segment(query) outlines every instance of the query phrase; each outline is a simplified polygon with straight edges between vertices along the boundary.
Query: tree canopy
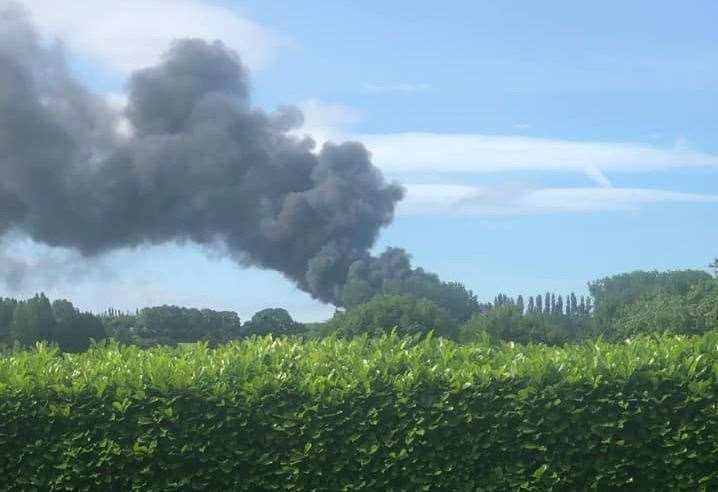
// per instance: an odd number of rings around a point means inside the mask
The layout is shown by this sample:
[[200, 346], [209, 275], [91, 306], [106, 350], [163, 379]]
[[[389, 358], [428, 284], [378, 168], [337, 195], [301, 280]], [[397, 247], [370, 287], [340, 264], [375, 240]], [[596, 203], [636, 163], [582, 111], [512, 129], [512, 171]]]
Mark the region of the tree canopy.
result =
[[378, 335], [393, 330], [401, 334], [411, 335], [416, 334], [423, 334], [433, 331], [435, 335], [450, 338], [458, 338], [458, 323], [445, 308], [439, 306], [428, 300], [405, 295], [389, 294], [384, 294], [375, 297], [366, 303], [355, 306], [344, 312], [339, 312], [321, 329], [325, 334], [332, 333], [342, 337], [351, 337], [362, 334]]
[[130, 335], [142, 345], [189, 343], [200, 341], [206, 341], [212, 343], [220, 343], [240, 336], [241, 324], [238, 314], [228, 311], [219, 311], [165, 305], [141, 309], [133, 324]]
[[38, 341], [45, 340], [51, 340], [55, 325], [55, 320], [53, 314], [51, 305], [47, 297], [43, 294], [38, 294], [32, 298], [18, 303], [14, 311], [10, 329], [11, 338], [23, 345], [31, 345]]
[[258, 312], [247, 322], [242, 327], [242, 336], [260, 335], [259, 336], [271, 334], [277, 336], [285, 336], [302, 334], [307, 330], [304, 325], [293, 320], [288, 311], [281, 308], [267, 308]]
[[123, 343], [150, 346], [161, 344], [171, 345], [203, 341], [213, 345], [248, 336], [320, 336], [334, 334], [340, 337], [353, 337], [361, 334], [378, 335], [392, 330], [405, 335], [425, 334], [432, 330], [436, 335], [468, 342], [479, 339], [525, 343], [566, 344], [600, 336], [608, 340], [620, 340], [648, 333], [700, 334], [718, 328], [718, 279], [703, 271], [633, 272], [603, 278], [589, 284], [591, 296], [565, 295], [549, 292], [527, 297], [498, 294], [491, 303], [480, 304], [474, 294], [459, 283], [441, 282], [437, 277], [417, 269], [409, 269], [405, 254], [398, 259], [407, 263], [400, 276], [382, 282], [378, 293], [371, 274], [348, 284], [343, 294], [349, 307], [337, 310], [329, 321], [304, 324], [294, 320], [287, 310], [280, 308], [261, 309], [243, 324], [236, 312], [165, 305], [144, 308], [128, 314], [110, 308], [99, 316], [80, 311], [69, 300], [59, 299], [52, 302], [42, 293], [25, 300], [0, 298], [0, 345], [20, 344], [27, 346], [39, 341], [55, 342], [62, 351], [75, 352], [85, 350], [92, 341], [110, 337]]
[[693, 285], [707, 281], [712, 278], [707, 272], [700, 270], [681, 270], [664, 272], [652, 271], [636, 271], [608, 277], [589, 283], [589, 290], [594, 300], [596, 317], [605, 322], [615, 317], [620, 309], [626, 306], [661, 294], [670, 295], [686, 295]]

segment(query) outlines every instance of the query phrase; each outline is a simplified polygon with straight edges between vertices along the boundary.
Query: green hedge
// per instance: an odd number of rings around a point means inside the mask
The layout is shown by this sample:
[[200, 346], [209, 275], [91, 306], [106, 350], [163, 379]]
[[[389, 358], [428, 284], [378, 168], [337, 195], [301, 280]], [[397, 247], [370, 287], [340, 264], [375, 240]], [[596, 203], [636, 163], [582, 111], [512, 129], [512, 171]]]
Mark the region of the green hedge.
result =
[[295, 341], [288, 339], [256, 338], [211, 349], [202, 345], [144, 350], [114, 345], [98, 346], [83, 354], [61, 355], [46, 346], [0, 358], [0, 490], [408, 490], [568, 490], [718, 490], [718, 334], [708, 334], [700, 338], [660, 337], [613, 345], [598, 342], [570, 347], [458, 345], [435, 338], [418, 341], [388, 336], [376, 339]]

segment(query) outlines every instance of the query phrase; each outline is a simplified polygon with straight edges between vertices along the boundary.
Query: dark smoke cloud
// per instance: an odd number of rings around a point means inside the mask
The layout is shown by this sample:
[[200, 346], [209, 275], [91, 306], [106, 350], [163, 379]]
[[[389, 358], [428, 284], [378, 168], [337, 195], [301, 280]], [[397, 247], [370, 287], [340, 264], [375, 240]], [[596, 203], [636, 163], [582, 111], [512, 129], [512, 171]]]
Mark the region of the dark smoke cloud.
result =
[[349, 274], [374, 264], [368, 253], [382, 227], [392, 222], [395, 205], [404, 195], [400, 186], [386, 182], [371, 162], [367, 151], [360, 143], [326, 144], [316, 153], [312, 139], [298, 139], [287, 134], [303, 122], [300, 110], [288, 107], [269, 114], [251, 107], [246, 73], [237, 56], [220, 42], [208, 43], [198, 40], [176, 41], [158, 66], [135, 72], [129, 80], [127, 116], [134, 132], [129, 138], [116, 132], [117, 117], [103, 99], [89, 92], [70, 77], [61, 48], [43, 48], [21, 10], [10, 7], [0, 12], [0, 235], [17, 230], [44, 244], [71, 248], [89, 257], [115, 249], [143, 244], [187, 240], [202, 244], [222, 243], [238, 262], [279, 271], [317, 299], [336, 303]]

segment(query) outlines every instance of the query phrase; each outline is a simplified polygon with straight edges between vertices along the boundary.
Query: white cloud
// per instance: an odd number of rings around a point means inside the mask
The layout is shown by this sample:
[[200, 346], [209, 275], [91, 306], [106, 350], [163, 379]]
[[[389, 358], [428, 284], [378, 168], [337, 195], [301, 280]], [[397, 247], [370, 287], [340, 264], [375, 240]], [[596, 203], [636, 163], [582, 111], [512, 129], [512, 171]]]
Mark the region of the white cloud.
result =
[[[276, 51], [284, 42], [278, 35], [259, 25], [240, 16], [233, 10], [198, 0], [134, 0], [112, 1], [84, 0], [20, 0], [21, 4], [28, 10], [41, 32], [49, 37], [62, 39], [73, 52], [94, 58], [112, 69], [124, 72], [155, 64], [174, 39], [192, 37], [214, 40], [219, 39], [240, 53], [245, 63], [252, 69], [260, 68], [270, 61]], [[7, 1], [0, 0], [0, 5]]]
[[407, 93], [422, 92], [427, 90], [431, 87], [427, 84], [422, 83], [418, 84], [406, 83], [397, 83], [395, 84], [365, 84], [364, 88], [367, 92], [378, 93]]
[[661, 169], [696, 166], [718, 166], [718, 156], [691, 150], [681, 146], [662, 148], [635, 143], [591, 142], [511, 136], [497, 136], [474, 134], [398, 133], [357, 135], [373, 153], [375, 163], [387, 172], [470, 172], [477, 173], [511, 171], [572, 171], [585, 172], [593, 176], [600, 172], [641, 172]]
[[404, 133], [364, 134], [351, 131], [351, 126], [358, 118], [340, 118], [337, 114], [355, 114], [347, 106], [329, 105], [316, 99], [312, 101], [310, 116], [297, 134], [317, 134], [319, 143], [328, 140], [355, 140], [363, 142], [372, 153], [374, 163], [386, 173], [395, 176], [411, 173], [445, 174], [450, 173], [494, 173], [518, 171], [539, 171], [584, 173], [601, 187], [612, 186], [606, 173], [641, 172], [688, 167], [718, 166], [718, 155], [692, 150], [685, 140], [680, 139], [671, 147], [660, 147], [640, 143], [579, 141], [507, 135], [430, 133]]
[[599, 168], [594, 165], [587, 165], [585, 168], [586, 175], [599, 185], [599, 186], [604, 187], [611, 187], [612, 185], [608, 178]]
[[438, 215], [445, 214], [478, 216], [519, 215], [549, 213], [630, 210], [638, 208], [643, 205], [662, 203], [718, 203], [718, 195], [686, 193], [652, 189], [632, 188], [555, 188], [533, 189], [514, 187], [487, 188], [449, 184], [406, 184], [407, 197], [399, 204], [398, 215]]

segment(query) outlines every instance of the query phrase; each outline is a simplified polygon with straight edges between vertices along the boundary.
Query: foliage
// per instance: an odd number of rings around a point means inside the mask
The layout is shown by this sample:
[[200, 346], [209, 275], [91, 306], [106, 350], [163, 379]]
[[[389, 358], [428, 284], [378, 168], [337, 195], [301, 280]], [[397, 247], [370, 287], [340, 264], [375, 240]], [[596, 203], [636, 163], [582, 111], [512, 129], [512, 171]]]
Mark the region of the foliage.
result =
[[26, 301], [0, 298], [0, 346], [29, 345], [42, 340], [58, 343], [62, 351], [82, 351], [89, 345], [91, 340], [109, 336], [121, 342], [146, 346], [206, 341], [213, 345], [251, 335], [324, 335], [335, 333], [343, 338], [365, 333], [377, 335], [393, 329], [402, 334], [426, 333], [433, 330], [437, 335], [467, 342], [484, 339], [553, 345], [578, 342], [600, 336], [610, 340], [618, 340], [644, 333], [666, 332], [680, 334], [699, 334], [716, 327], [716, 306], [718, 302], [716, 280], [703, 271], [635, 272], [604, 278], [589, 284], [593, 297], [579, 297], [574, 293], [564, 296], [549, 292], [535, 296], [512, 298], [500, 293], [491, 304], [479, 304], [474, 294], [459, 283], [443, 282], [435, 275], [411, 267], [407, 254], [389, 249], [374, 264], [357, 267], [356, 275], [345, 285], [342, 294], [347, 311], [337, 311], [330, 321], [308, 325], [296, 322], [286, 310], [278, 308], [261, 310], [242, 326], [237, 313], [170, 306], [149, 307], [131, 314], [109, 310], [100, 316], [101, 324], [92, 314], [79, 312], [68, 300], [56, 300], [51, 304], [42, 293]]
[[567, 296], [564, 304], [563, 296], [550, 293], [528, 298], [527, 304], [521, 295], [516, 299], [500, 294], [495, 298], [491, 307], [475, 315], [461, 326], [460, 341], [471, 342], [487, 337], [495, 341], [509, 341], [521, 343], [542, 343], [552, 345], [577, 342], [592, 336], [595, 331], [591, 313], [591, 302], [581, 297], [580, 302], [574, 292]]
[[596, 317], [602, 322], [610, 322], [618, 313], [624, 307], [639, 301], [662, 295], [686, 295], [694, 285], [708, 281], [712, 278], [707, 272], [698, 270], [685, 270], [681, 271], [657, 272], [636, 271], [608, 277], [589, 283], [589, 290], [594, 300]]
[[370, 301], [375, 296], [388, 294], [408, 296], [427, 300], [448, 311], [452, 317], [462, 322], [466, 320], [481, 308], [474, 293], [459, 282], [444, 282], [435, 274], [425, 271], [421, 268], [412, 268], [410, 255], [400, 248], [389, 247], [378, 256], [357, 260], [350, 266], [347, 280], [339, 292], [338, 305], [348, 309]]
[[608, 324], [604, 336], [611, 339], [621, 339], [641, 334], [660, 332], [667, 332], [677, 334], [700, 334], [710, 330], [718, 329], [718, 281], [712, 280], [694, 285], [685, 295], [667, 294], [661, 294], [624, 307], [619, 312], [615, 319]]
[[451, 338], [458, 338], [458, 324], [451, 316], [448, 311], [425, 299], [419, 299], [404, 295], [380, 295], [363, 304], [349, 309], [345, 312], [337, 312], [333, 318], [324, 325], [322, 334], [328, 334], [332, 333], [340, 337], [352, 337], [363, 334], [378, 335], [394, 330], [400, 334], [425, 334], [432, 330], [435, 335]]
[[18, 303], [14, 311], [12, 321], [10, 325], [10, 335], [12, 340], [16, 340], [23, 345], [31, 345], [42, 340], [46, 341], [51, 340], [55, 325], [55, 320], [49, 300], [44, 294], [38, 294], [32, 298]]
[[74, 307], [72, 303], [66, 300], [55, 300], [51, 305], [48, 298], [43, 294], [39, 294], [23, 302], [8, 298], [0, 298], [0, 342], [10, 346], [15, 344], [30, 346], [40, 341], [56, 343], [64, 351], [76, 352], [84, 350], [89, 346], [92, 339], [97, 340], [105, 338], [105, 329], [100, 319], [90, 313], [81, 312]]
[[136, 336], [146, 344], [162, 344], [191, 343], [203, 340], [214, 343], [219, 343], [239, 336], [241, 328], [240, 320], [235, 312], [220, 312], [207, 309], [195, 309], [167, 305], [142, 309], [137, 320]]
[[10, 298], [0, 298], [0, 344], [5, 343], [9, 343], [11, 338], [11, 334], [10, 330], [14, 312], [17, 305], [17, 300]]
[[425, 299], [446, 310], [455, 320], [464, 321], [480, 310], [480, 306], [474, 293], [468, 289], [460, 282], [445, 282], [436, 277], [431, 280], [426, 280], [431, 277], [428, 273], [420, 275], [412, 275], [400, 282], [396, 281], [386, 283], [384, 291], [388, 294], [404, 295], [408, 294], [420, 299]]
[[718, 333], [696, 338], [658, 336], [616, 345], [599, 342], [562, 348], [539, 346], [473, 344], [460, 346], [439, 338], [405, 339], [394, 337], [310, 340], [255, 338], [210, 349], [205, 344], [147, 349], [106, 344], [80, 354], [61, 354], [44, 346], [0, 359], [0, 490], [407, 490], [487, 491], [610, 490], [718, 490]]
[[101, 319], [106, 331], [110, 337], [122, 343], [127, 344], [138, 343], [144, 345], [135, 335], [136, 328], [139, 316], [127, 313], [122, 313], [115, 311], [110, 311], [101, 315]]
[[55, 322], [52, 331], [50, 339], [57, 344], [62, 351], [73, 352], [79, 352], [85, 350], [89, 347], [91, 340], [99, 340], [104, 339], [106, 335], [104, 326], [99, 318], [90, 313], [80, 311], [74, 307], [72, 303], [66, 300], [55, 300], [52, 304], [52, 311]]
[[85, 350], [89, 347], [92, 340], [101, 340], [106, 336], [102, 322], [95, 316], [90, 313], [82, 313], [78, 312], [76, 316], [69, 320], [57, 323], [52, 337], [52, 341], [57, 343], [60, 349], [67, 352], [79, 352]]
[[461, 327], [460, 341], [469, 342], [482, 339], [485, 334], [495, 341], [510, 341], [520, 343], [543, 343], [549, 345], [555, 345], [578, 342], [590, 337], [593, 332], [593, 324], [591, 318], [580, 318], [563, 314], [547, 315], [535, 313], [522, 313], [518, 307], [509, 305], [502, 305], [491, 309], [484, 313], [475, 315]]
[[242, 326], [242, 336], [260, 335], [259, 336], [272, 334], [276, 336], [300, 335], [306, 331], [306, 327], [302, 324], [293, 320], [289, 313], [285, 309], [277, 308], [269, 308], [257, 312], [251, 319]]

